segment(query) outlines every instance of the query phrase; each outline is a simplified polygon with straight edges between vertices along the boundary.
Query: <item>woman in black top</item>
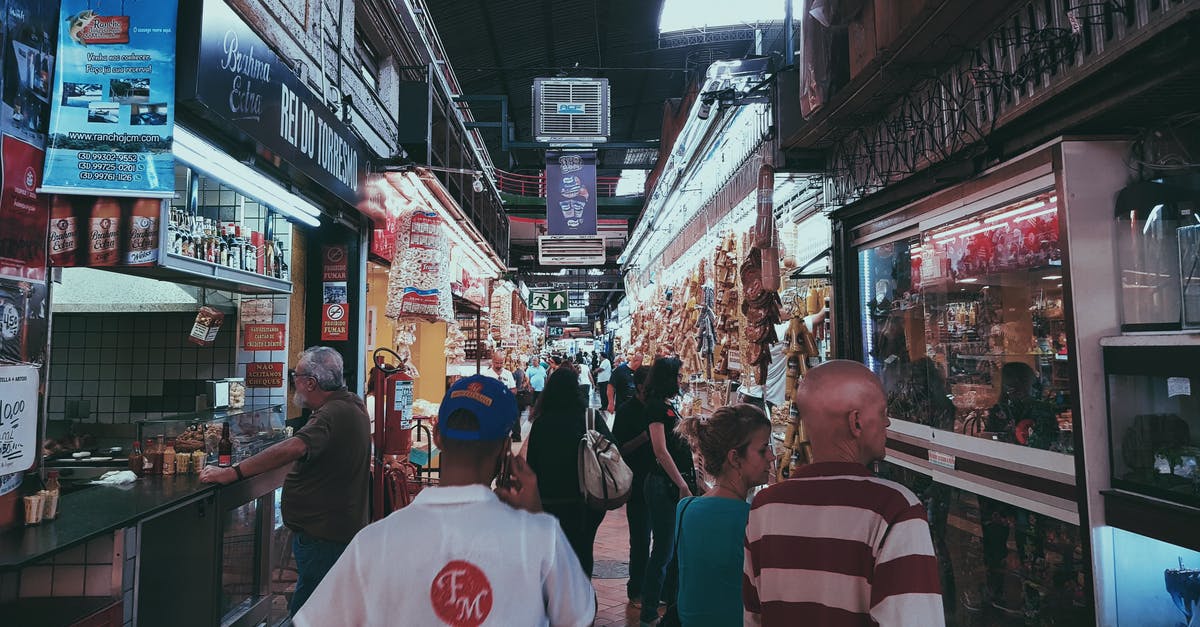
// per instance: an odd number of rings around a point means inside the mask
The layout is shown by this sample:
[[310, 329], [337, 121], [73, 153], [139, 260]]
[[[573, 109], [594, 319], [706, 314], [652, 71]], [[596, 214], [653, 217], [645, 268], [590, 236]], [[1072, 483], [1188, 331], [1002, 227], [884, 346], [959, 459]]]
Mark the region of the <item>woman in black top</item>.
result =
[[[651, 526], [652, 546], [642, 583], [641, 623], [656, 622], [658, 603], [664, 595], [663, 585], [673, 554], [676, 503], [680, 498], [691, 496], [696, 492], [694, 467], [690, 447], [675, 431], [679, 418], [679, 412], [673, 401], [679, 393], [680, 365], [675, 359], [658, 357], [651, 368], [645, 396], [647, 428], [656, 463], [645, 479], [644, 493]], [[665, 591], [668, 598], [674, 598], [674, 591]]]
[[[593, 565], [593, 542], [603, 512], [593, 512], [586, 504], [579, 487], [578, 466], [578, 449], [586, 427], [586, 407], [578, 392], [578, 372], [568, 363], [556, 369], [549, 378], [531, 414], [532, 425], [528, 437], [527, 462], [538, 476], [538, 487], [544, 511], [556, 517], [584, 570], [590, 577]], [[595, 429], [610, 439], [611, 434], [603, 420], [597, 420]]]

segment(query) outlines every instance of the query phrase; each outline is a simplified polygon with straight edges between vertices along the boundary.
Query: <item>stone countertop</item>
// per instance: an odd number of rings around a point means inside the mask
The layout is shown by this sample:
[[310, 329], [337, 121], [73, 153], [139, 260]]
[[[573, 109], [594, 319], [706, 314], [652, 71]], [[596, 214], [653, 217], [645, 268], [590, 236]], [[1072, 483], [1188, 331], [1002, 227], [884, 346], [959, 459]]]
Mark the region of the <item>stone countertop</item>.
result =
[[60, 496], [58, 519], [35, 526], [14, 528], [0, 533], [0, 571], [20, 568], [40, 560], [52, 554], [79, 544], [113, 530], [130, 526], [182, 503], [214, 492], [219, 488], [214, 484], [201, 484], [197, 475], [178, 475], [142, 477], [129, 487], [95, 486]]

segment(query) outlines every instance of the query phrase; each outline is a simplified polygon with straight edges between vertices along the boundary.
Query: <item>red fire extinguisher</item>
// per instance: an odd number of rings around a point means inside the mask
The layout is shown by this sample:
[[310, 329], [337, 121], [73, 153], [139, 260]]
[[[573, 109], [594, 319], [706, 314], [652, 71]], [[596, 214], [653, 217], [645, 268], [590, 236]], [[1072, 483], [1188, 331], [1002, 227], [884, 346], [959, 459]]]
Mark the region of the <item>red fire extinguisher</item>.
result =
[[[373, 520], [378, 520], [409, 503], [407, 486], [410, 477], [416, 477], [416, 467], [410, 462], [413, 394], [414, 379], [406, 373], [402, 358], [389, 348], [377, 348], [373, 354], [374, 367], [371, 372], [369, 392], [375, 395], [372, 512]], [[395, 361], [389, 363], [388, 355]]]

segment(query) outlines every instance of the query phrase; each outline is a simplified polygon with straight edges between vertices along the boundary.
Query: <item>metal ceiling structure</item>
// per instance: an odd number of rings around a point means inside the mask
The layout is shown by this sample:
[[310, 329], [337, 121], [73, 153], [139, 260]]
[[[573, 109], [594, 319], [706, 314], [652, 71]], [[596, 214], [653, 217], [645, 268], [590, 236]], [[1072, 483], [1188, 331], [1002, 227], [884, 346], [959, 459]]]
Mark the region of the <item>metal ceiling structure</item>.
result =
[[[532, 79], [559, 76], [608, 78], [611, 88], [611, 134], [607, 145], [598, 145], [598, 175], [615, 176], [625, 169], [652, 169], [659, 158], [658, 146], [666, 101], [683, 96], [713, 60], [739, 58], [755, 52], [757, 30], [765, 50], [782, 50], [783, 22], [704, 28], [659, 36], [657, 31], [663, 0], [442, 0], [429, 3], [429, 11], [463, 91], [461, 100], [479, 123], [497, 169], [532, 175], [544, 170], [545, 149], [532, 143]], [[626, 201], [599, 207], [599, 219], [610, 224], [603, 234], [610, 245], [610, 263], [595, 277], [538, 266], [535, 259], [537, 228], [512, 222], [510, 264], [518, 269], [520, 278], [533, 288], [564, 287], [589, 290], [588, 314], [595, 317], [618, 300], [624, 284], [614, 262], [627, 237], [627, 228], [615, 234], [612, 219], [629, 228], [629, 216], [639, 213], [640, 199], [631, 204]], [[544, 216], [544, 200], [506, 196], [507, 210], [529, 217]], [[501, 121], [501, 99], [507, 112], [509, 152], [501, 151], [501, 129], [487, 124]]]

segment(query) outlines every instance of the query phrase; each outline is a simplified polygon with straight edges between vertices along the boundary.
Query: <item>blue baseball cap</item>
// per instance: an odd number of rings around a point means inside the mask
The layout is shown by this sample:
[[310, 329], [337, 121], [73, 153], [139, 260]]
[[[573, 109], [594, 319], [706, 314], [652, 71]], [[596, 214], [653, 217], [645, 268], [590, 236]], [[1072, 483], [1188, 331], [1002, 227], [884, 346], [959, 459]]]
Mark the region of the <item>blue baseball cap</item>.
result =
[[[519, 412], [515, 395], [499, 380], [481, 375], [474, 375], [457, 380], [448, 390], [439, 408], [438, 417], [438, 428], [442, 437], [456, 440], [479, 441], [501, 440], [509, 434]], [[445, 421], [456, 410], [466, 410], [475, 416], [479, 423], [479, 429], [474, 432], [448, 428]]]

